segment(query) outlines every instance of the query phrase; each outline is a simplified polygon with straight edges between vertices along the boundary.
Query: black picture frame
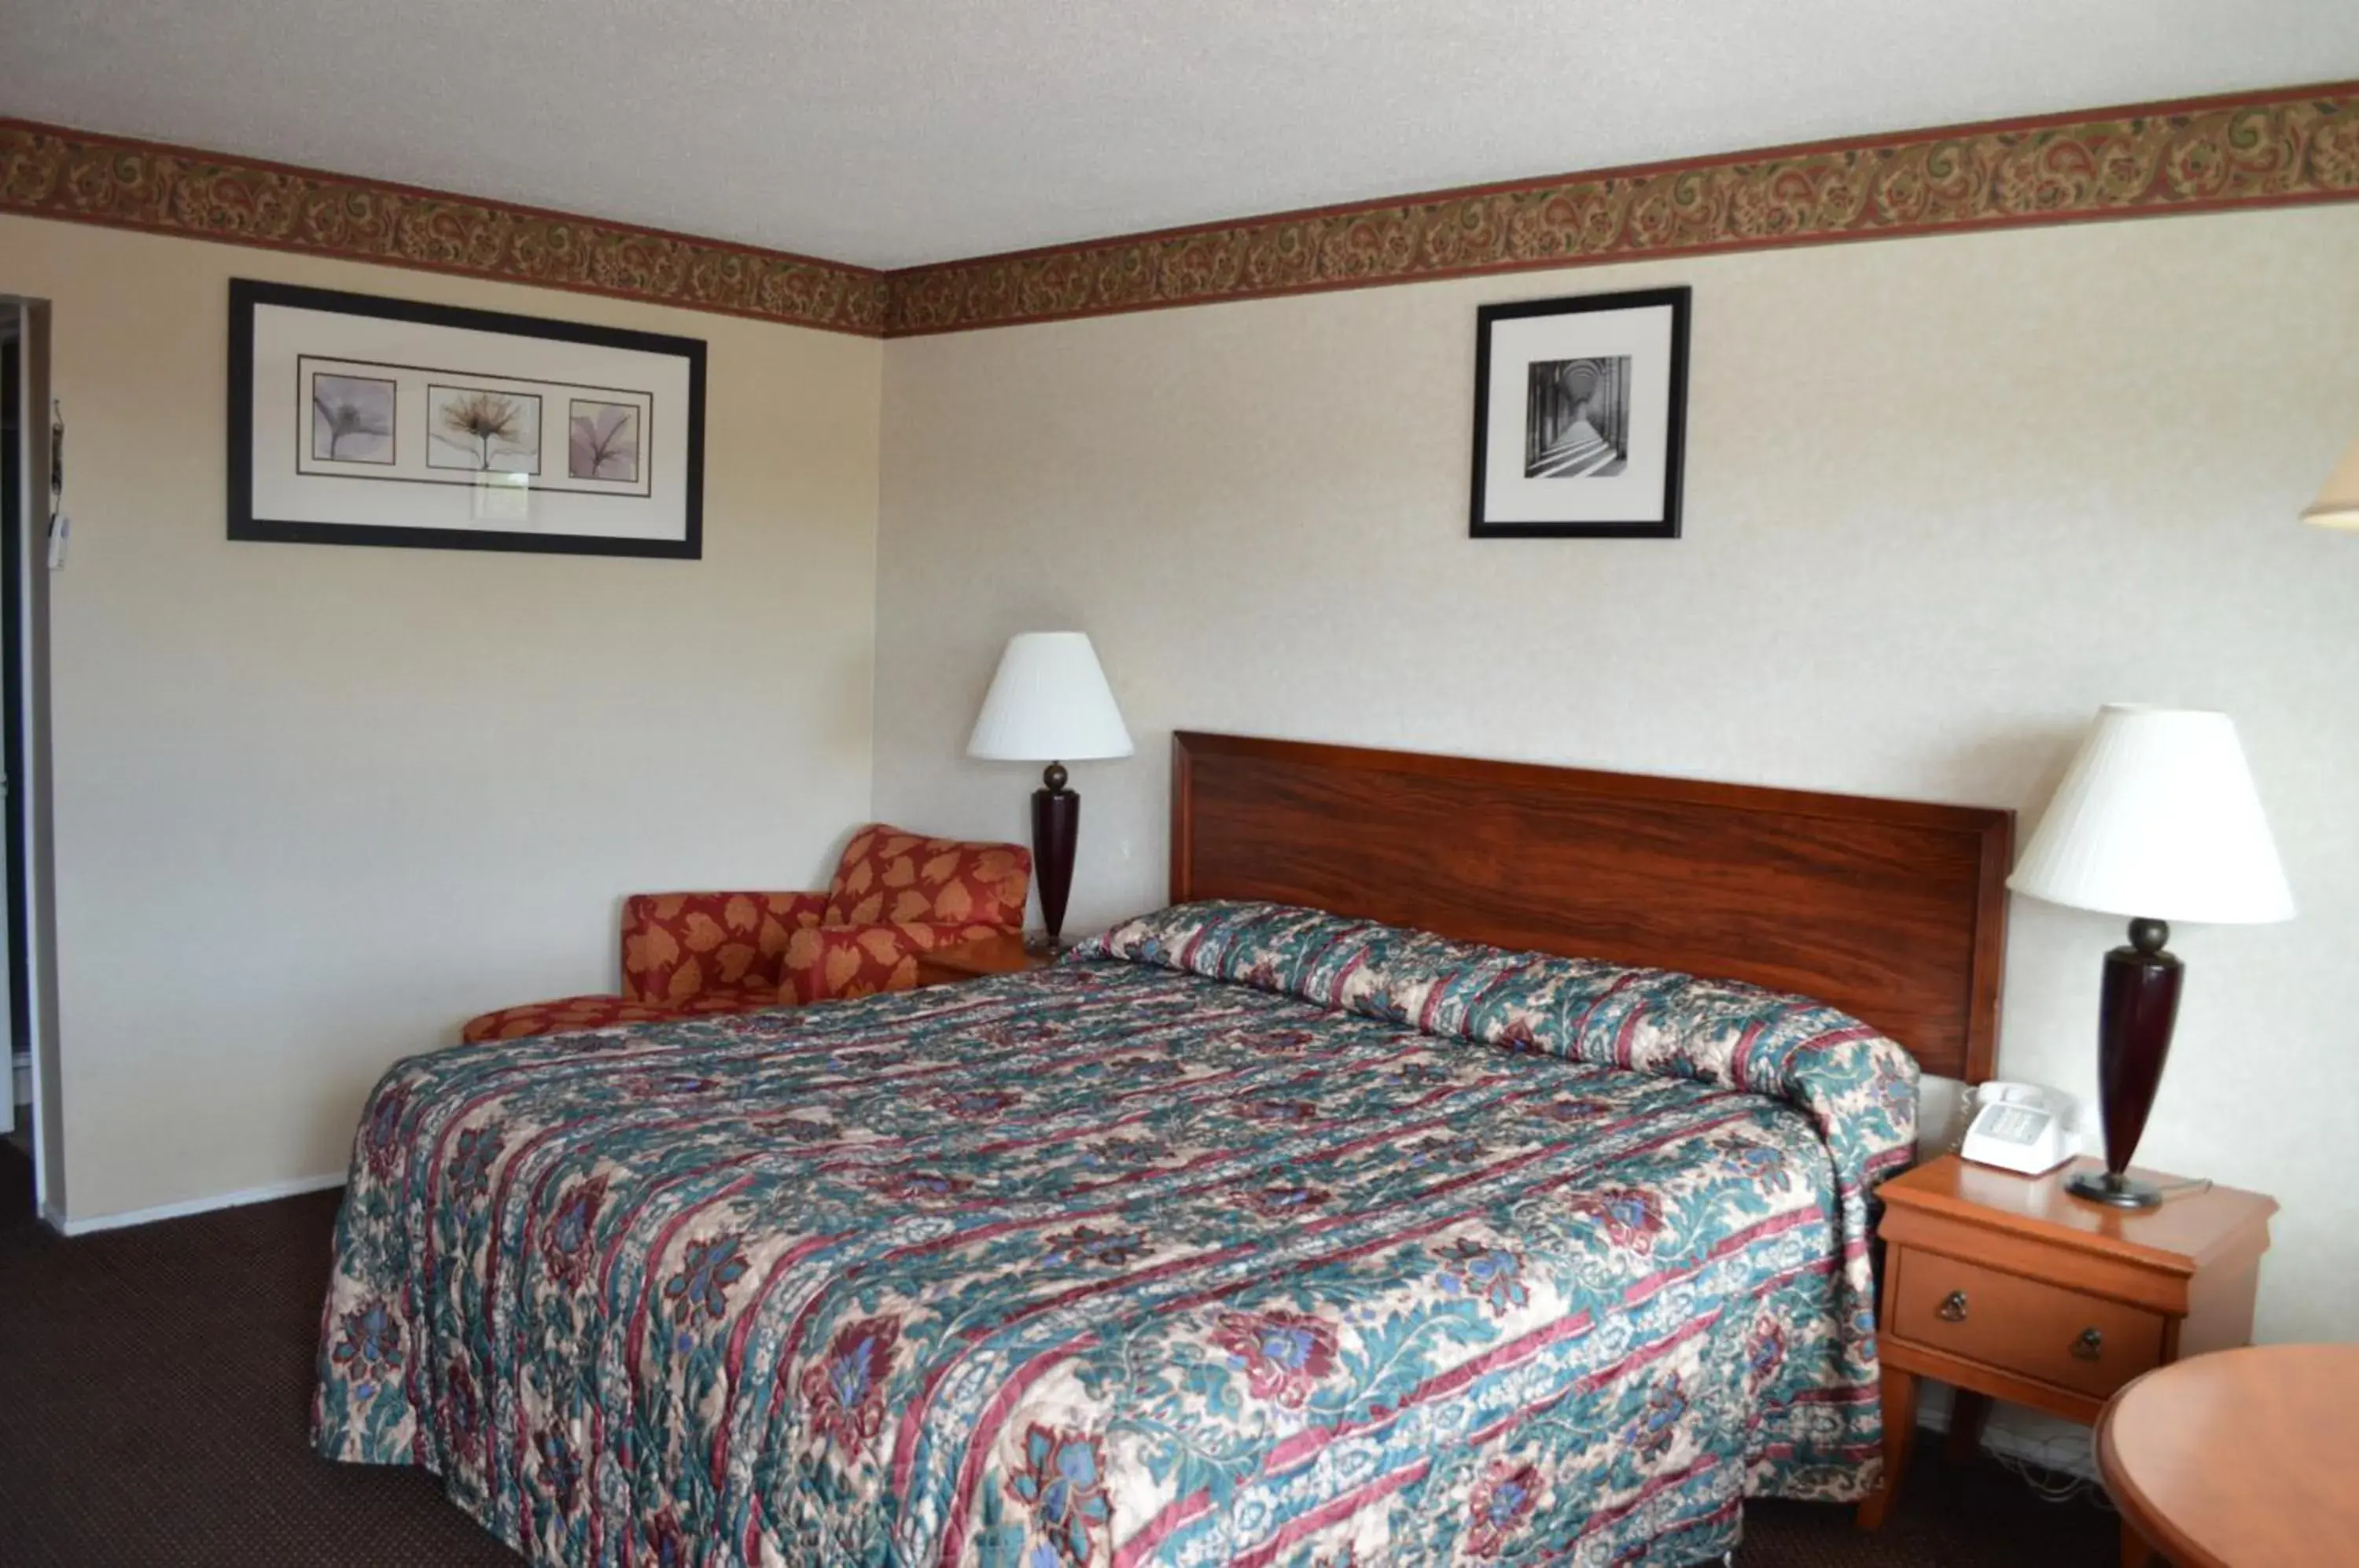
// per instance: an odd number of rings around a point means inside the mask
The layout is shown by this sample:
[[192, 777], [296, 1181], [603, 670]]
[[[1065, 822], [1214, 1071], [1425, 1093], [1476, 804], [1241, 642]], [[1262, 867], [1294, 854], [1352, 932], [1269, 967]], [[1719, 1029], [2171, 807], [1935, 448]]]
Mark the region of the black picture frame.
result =
[[[227, 536], [233, 540], [701, 560], [705, 430], [706, 342], [700, 339], [246, 278], [230, 280], [230, 325], [227, 361]], [[688, 387], [685, 423], [684, 525], [680, 537], [655, 539], [533, 531], [369, 525], [256, 516], [254, 502], [254, 331], [256, 307], [272, 305], [681, 357], [687, 363]]]
[[[1684, 455], [1691, 288], [1682, 285], [1658, 289], [1510, 302], [1479, 307], [1477, 313], [1472, 485], [1469, 514], [1470, 536], [1478, 539], [1514, 538], [1672, 539], [1680, 537]], [[1660, 517], [1614, 520], [1500, 521], [1486, 516], [1495, 329], [1499, 323], [1543, 316], [1665, 309], [1672, 312], [1669, 360], [1669, 400]]]

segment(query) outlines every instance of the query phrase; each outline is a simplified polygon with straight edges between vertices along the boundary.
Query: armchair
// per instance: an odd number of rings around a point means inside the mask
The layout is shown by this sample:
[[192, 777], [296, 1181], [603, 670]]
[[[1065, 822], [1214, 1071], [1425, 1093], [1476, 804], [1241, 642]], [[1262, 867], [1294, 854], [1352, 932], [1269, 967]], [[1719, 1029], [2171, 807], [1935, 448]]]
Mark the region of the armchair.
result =
[[477, 1016], [463, 1026], [461, 1039], [469, 1043], [845, 998], [915, 985], [917, 953], [940, 946], [1022, 930], [1032, 859], [1019, 845], [929, 838], [875, 822], [853, 833], [826, 892], [709, 892], [633, 895], [625, 901], [621, 936], [622, 994], [581, 996], [521, 1005]]

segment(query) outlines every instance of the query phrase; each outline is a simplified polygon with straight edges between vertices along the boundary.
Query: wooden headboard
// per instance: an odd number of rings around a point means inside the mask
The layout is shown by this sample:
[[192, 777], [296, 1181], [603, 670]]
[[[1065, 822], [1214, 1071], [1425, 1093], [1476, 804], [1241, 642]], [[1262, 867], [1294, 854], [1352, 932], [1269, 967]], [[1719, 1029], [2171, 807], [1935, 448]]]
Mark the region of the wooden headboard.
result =
[[1170, 898], [1266, 898], [1437, 931], [1457, 939], [1739, 979], [1820, 998], [1872, 1024], [1911, 1051], [1926, 1072], [1982, 1082], [1995, 1061], [2012, 811], [1181, 731], [1174, 736]]

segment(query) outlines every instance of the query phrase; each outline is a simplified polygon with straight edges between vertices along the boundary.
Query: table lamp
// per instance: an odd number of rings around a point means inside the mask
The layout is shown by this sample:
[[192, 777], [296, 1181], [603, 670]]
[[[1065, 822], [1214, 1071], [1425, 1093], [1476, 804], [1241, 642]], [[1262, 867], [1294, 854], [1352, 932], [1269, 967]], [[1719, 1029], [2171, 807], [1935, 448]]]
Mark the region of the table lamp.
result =
[[2321, 526], [2359, 531], [2359, 441], [2355, 441], [2330, 476], [2316, 500], [2300, 514], [2303, 521]]
[[2158, 1189], [2126, 1173], [2153, 1102], [2169, 1046], [2185, 966], [2166, 949], [2169, 921], [2256, 923], [2291, 919], [2292, 899], [2234, 725], [2224, 713], [2110, 704], [2101, 710], [2011, 877], [2009, 887], [2051, 903], [2129, 917], [2128, 942], [2104, 959], [2099, 1024], [2099, 1083], [2107, 1168], [2073, 1175], [2067, 1187], [2078, 1196], [2118, 1207], [2147, 1208], [2161, 1201]]
[[970, 757], [1046, 763], [1042, 786], [1032, 796], [1032, 830], [1036, 877], [1049, 948], [1059, 947], [1074, 860], [1081, 796], [1069, 789], [1065, 761], [1125, 757], [1133, 753], [1132, 742], [1088, 636], [1079, 632], [1031, 632], [1009, 638], [969, 741]]

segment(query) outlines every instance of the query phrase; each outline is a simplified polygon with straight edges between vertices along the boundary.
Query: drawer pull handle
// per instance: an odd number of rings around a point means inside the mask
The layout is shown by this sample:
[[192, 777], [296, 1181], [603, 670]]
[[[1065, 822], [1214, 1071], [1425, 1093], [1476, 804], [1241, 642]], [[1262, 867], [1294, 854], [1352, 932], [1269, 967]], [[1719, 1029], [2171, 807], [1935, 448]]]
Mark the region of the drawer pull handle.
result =
[[2084, 1330], [2073, 1343], [2071, 1353], [2074, 1357], [2090, 1362], [2095, 1362], [2101, 1359], [2103, 1345], [2103, 1335], [2101, 1331], [2093, 1326]]
[[1964, 1322], [1968, 1313], [1968, 1298], [1963, 1290], [1952, 1290], [1937, 1307], [1937, 1316], [1945, 1322], [1953, 1323]]

